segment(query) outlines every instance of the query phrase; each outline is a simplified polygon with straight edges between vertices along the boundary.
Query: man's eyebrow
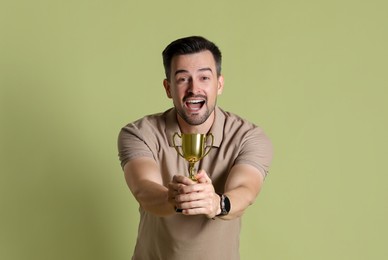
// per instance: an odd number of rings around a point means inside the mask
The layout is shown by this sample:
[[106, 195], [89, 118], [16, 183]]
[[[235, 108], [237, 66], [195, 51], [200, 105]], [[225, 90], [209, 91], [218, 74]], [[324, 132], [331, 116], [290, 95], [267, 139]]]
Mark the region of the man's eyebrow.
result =
[[208, 67], [204, 67], [206, 68], [202, 68], [197, 71], [208, 71], [212, 72], [212, 69]]
[[[176, 75], [180, 73], [188, 73], [189, 71], [182, 69], [180, 70], [178, 70], [173, 74]], [[208, 67], [204, 67], [206, 68], [201, 68], [197, 70], [199, 71], [208, 71], [212, 72], [212, 69]]]
[[181, 69], [182, 70], [178, 70], [173, 74], [176, 75], [180, 73], [186, 73], [189, 71], [185, 70]]

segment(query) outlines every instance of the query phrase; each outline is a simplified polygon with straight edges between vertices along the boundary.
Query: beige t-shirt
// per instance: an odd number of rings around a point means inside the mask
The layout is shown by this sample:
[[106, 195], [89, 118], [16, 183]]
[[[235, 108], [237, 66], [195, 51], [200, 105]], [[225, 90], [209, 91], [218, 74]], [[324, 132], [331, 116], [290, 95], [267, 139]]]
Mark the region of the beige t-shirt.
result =
[[[209, 219], [202, 215], [196, 216], [185, 216], [178, 213], [172, 216], [164, 217], [159, 217], [145, 211], [140, 207], [140, 219], [137, 242], [133, 259], [138, 260], [154, 260], [158, 259], [169, 260], [229, 259], [234, 260], [239, 259], [239, 238], [242, 219], [238, 218], [233, 220]], [[249, 164], [259, 169], [263, 176], [267, 175], [269, 166], [272, 159], [272, 145], [262, 129], [233, 114], [216, 107], [215, 112], [215, 121], [210, 131], [214, 137], [214, 142], [209, 154], [197, 163], [196, 168], [205, 170], [210, 177], [217, 193], [223, 193], [225, 183], [231, 168], [236, 164]], [[163, 183], [166, 187], [174, 175], [179, 174], [188, 176], [188, 162], [178, 155], [173, 145], [173, 134], [181, 132], [177, 123], [176, 109], [172, 108], [163, 113], [147, 116], [122, 128], [118, 141], [119, 156], [122, 167], [130, 160], [139, 157], [152, 157], [160, 167]], [[180, 138], [175, 138], [176, 146], [181, 146]], [[211, 146], [211, 138], [207, 138], [207, 145]]]

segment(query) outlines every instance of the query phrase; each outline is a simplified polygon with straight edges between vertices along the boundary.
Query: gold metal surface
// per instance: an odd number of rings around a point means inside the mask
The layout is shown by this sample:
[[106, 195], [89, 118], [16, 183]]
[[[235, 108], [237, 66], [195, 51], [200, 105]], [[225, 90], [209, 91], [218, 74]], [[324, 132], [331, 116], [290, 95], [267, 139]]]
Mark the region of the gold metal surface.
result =
[[[206, 135], [207, 134], [181, 134], [175, 133], [173, 136], [173, 143], [174, 147], [179, 155], [189, 162], [189, 176], [192, 180], [196, 181], [194, 170], [194, 166], [196, 162], [197, 162], [206, 156], [210, 151], [213, 145], [214, 140], [214, 136], [210, 133]], [[178, 135], [182, 142], [181, 151], [175, 142], [175, 139]], [[211, 144], [206, 151], [206, 142], [209, 137], [212, 139]]]

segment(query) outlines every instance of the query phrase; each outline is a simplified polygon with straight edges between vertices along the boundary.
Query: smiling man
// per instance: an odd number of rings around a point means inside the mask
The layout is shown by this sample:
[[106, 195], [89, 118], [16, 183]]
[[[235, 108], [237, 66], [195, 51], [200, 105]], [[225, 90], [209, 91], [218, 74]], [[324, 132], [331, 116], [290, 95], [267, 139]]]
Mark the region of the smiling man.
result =
[[177, 119], [182, 131], [186, 133], [207, 133], [211, 126], [214, 120], [214, 109], [216, 105], [217, 96], [221, 94], [223, 89], [223, 77], [217, 73], [216, 65], [212, 53], [208, 50], [204, 50], [197, 53], [182, 55], [177, 55], [172, 58], [171, 63], [171, 75], [167, 75], [163, 83], [168, 97], [173, 99], [174, 106], [178, 115]]
[[[166, 76], [163, 83], [168, 98], [172, 99], [174, 107], [162, 113], [147, 116], [123, 127], [119, 135], [118, 143], [119, 155], [129, 189], [139, 203], [140, 217], [138, 236], [133, 259], [151, 260], [158, 259], [175, 260], [188, 259], [239, 259], [239, 239], [241, 218], [246, 208], [254, 202], [261, 188], [272, 158], [272, 145], [262, 129], [234, 114], [225, 111], [217, 106], [217, 98], [223, 91], [224, 81], [221, 71], [221, 52], [215, 44], [202, 37], [193, 36], [176, 40], [168, 45], [163, 52], [163, 60]], [[197, 163], [198, 171], [195, 182], [188, 177], [188, 163], [179, 156], [174, 147], [173, 133], [213, 134], [214, 138], [210, 153]]]

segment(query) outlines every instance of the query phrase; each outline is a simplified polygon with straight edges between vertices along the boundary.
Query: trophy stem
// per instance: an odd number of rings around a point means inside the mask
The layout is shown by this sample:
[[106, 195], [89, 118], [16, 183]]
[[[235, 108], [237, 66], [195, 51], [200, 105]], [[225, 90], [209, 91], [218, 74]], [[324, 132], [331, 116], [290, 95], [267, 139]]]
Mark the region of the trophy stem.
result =
[[195, 163], [193, 162], [189, 162], [189, 178], [194, 181], [198, 181], [197, 180], [195, 176], [194, 169], [195, 171], [194, 166]]

